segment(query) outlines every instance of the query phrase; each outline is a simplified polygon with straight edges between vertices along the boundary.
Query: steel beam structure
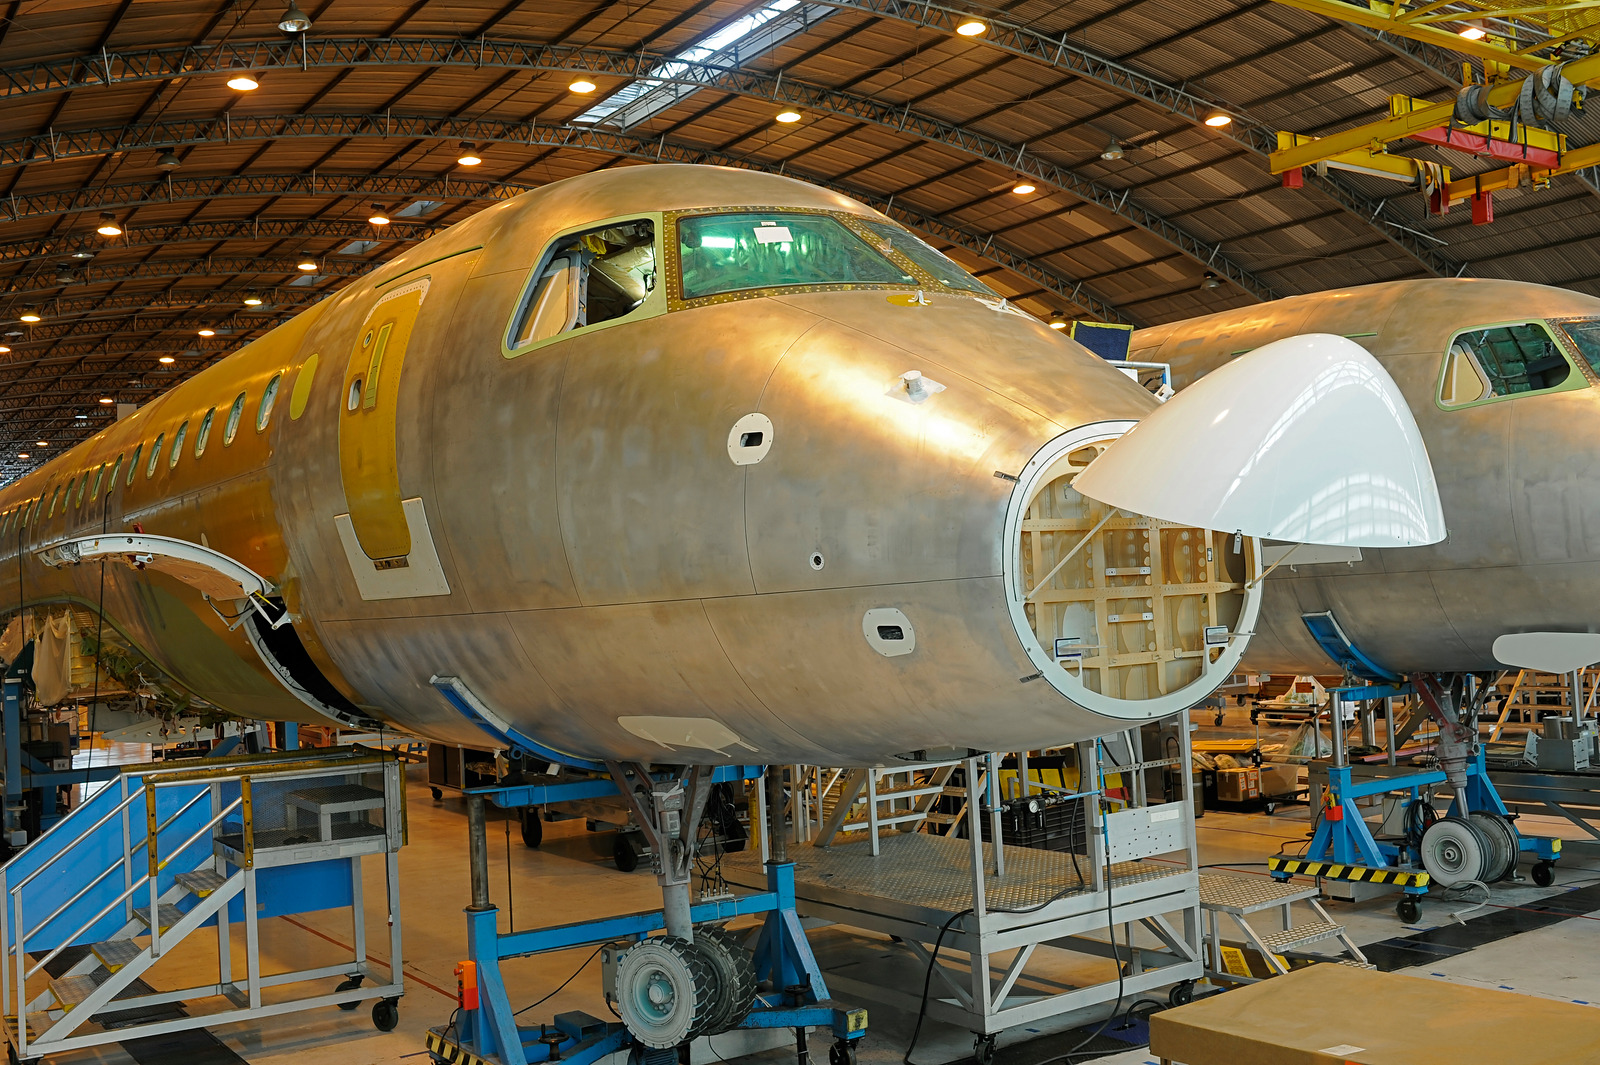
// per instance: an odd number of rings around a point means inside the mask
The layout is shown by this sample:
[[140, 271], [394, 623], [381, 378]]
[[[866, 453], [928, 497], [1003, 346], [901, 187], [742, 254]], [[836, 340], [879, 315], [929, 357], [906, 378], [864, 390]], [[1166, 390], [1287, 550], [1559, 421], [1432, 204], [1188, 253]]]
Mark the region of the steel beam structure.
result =
[[[95, 255], [128, 247], [163, 247], [177, 244], [248, 240], [273, 241], [312, 240], [377, 241], [401, 243], [425, 239], [443, 230], [446, 226], [410, 223], [399, 234], [375, 234], [373, 226], [345, 221], [247, 218], [242, 220], [218, 220], [127, 228], [122, 236], [110, 239], [92, 234], [64, 234], [46, 238], [0, 243], [0, 265], [35, 260], [63, 260], [80, 251]], [[319, 260], [340, 254], [336, 251], [314, 256]]]
[[[239, 256], [210, 256], [202, 259], [152, 259], [137, 263], [101, 265], [91, 263], [75, 268], [76, 284], [101, 284], [153, 279], [217, 276], [247, 276], [276, 275], [288, 277], [302, 276], [294, 258], [243, 257]], [[56, 280], [53, 271], [15, 278], [10, 286], [0, 291], [0, 297], [19, 295], [36, 296], [43, 291], [65, 287]], [[349, 260], [328, 259], [319, 268], [319, 276], [357, 277], [380, 264]]]

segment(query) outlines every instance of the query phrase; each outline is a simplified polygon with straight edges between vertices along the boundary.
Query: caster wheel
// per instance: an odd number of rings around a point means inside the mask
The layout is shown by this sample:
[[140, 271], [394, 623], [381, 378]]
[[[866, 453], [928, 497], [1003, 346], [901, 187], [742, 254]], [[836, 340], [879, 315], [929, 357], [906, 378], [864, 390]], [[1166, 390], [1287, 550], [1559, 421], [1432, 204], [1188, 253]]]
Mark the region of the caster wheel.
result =
[[[335, 992], [343, 992], [357, 989], [361, 987], [364, 977], [358, 974], [343, 981], [335, 988]], [[360, 1005], [358, 1001], [339, 1003], [338, 1008], [344, 1011], [353, 1011]]]
[[839, 1039], [829, 1047], [829, 1065], [857, 1065], [856, 1040]]
[[618, 870], [626, 873], [634, 871], [638, 867], [640, 855], [626, 836], [619, 834], [615, 840], [613, 850], [613, 860]]
[[1554, 883], [1553, 866], [1548, 862], [1539, 862], [1532, 867], [1531, 873], [1533, 881], [1537, 886], [1544, 887], [1550, 886]]
[[441, 789], [437, 787], [430, 787], [430, 791], [432, 799], [437, 802], [442, 801], [443, 793]]
[[992, 1065], [996, 1054], [997, 1046], [996, 1036], [992, 1035], [978, 1036], [975, 1041], [973, 1056], [976, 1065]]
[[519, 811], [521, 834], [525, 846], [535, 849], [539, 848], [542, 842], [543, 824], [539, 809], [535, 807], [523, 807]]
[[1263, 808], [1266, 815], [1270, 816], [1274, 814], [1277, 808], [1277, 804], [1274, 801], [1265, 803]]
[[399, 1024], [399, 1013], [396, 999], [383, 999], [374, 1003], [372, 1010], [373, 1023], [378, 1030], [385, 1032], [391, 1031]]
[[1222, 727], [1224, 720], [1224, 714], [1220, 712], [1214, 716], [1214, 725], [1217, 727]]
[[1396, 903], [1396, 912], [1401, 921], [1408, 924], [1415, 923], [1421, 918], [1421, 906], [1417, 900], [1409, 896], [1405, 896]]
[[1194, 982], [1190, 980], [1185, 980], [1176, 985], [1170, 990], [1168, 998], [1169, 1006], [1176, 1007], [1187, 1004], [1193, 1000], [1194, 988]]

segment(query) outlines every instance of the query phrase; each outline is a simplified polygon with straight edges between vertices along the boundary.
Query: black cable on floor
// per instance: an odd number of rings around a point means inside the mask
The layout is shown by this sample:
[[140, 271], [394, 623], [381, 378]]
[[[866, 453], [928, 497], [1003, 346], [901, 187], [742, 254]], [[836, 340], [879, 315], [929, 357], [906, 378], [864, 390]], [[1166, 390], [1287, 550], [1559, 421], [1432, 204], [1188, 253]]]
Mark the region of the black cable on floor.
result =
[[518, 1016], [544, 1003], [566, 988], [601, 952], [608, 944], [601, 944], [560, 986], [539, 1000], [514, 1012], [513, 1017]]
[[925, 1020], [931, 981], [943, 939], [953, 924], [962, 917], [973, 914], [976, 910], [969, 908], [955, 914], [944, 923], [939, 932], [925, 974], [925, 978], [917, 1018], [909, 1044], [902, 1059], [903, 1065], [914, 1065], [911, 1057], [919, 1037], [922, 1025]]

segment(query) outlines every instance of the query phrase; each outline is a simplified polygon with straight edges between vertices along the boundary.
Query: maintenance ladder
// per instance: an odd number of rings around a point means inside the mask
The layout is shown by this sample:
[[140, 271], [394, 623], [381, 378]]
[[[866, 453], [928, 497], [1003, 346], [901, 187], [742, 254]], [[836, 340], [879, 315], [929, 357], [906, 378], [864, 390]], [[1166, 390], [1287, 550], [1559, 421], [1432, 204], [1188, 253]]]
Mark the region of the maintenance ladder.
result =
[[[361, 1000], [374, 999], [373, 1022], [385, 1031], [397, 1024], [401, 955], [397, 853], [404, 840], [403, 779], [394, 755], [350, 747], [325, 751], [132, 766], [74, 810], [0, 871], [6, 901], [0, 920], [5, 963], [0, 968], [7, 1034], [16, 1060], [198, 1027], [212, 1027], [328, 1005], [349, 1009]], [[263, 974], [259, 922], [273, 916], [349, 907], [354, 928], [354, 957], [334, 965]], [[380, 981], [367, 957], [361, 858], [384, 855], [390, 928], [390, 966]], [[162, 960], [201, 949], [195, 933], [215, 928], [216, 982], [160, 991], [144, 980]], [[265, 1003], [264, 989], [339, 979], [332, 991], [313, 987]], [[173, 1007], [215, 996], [227, 1000], [223, 1008], [194, 1016]], [[242, 924], [245, 952], [242, 980], [235, 972], [231, 929]]]

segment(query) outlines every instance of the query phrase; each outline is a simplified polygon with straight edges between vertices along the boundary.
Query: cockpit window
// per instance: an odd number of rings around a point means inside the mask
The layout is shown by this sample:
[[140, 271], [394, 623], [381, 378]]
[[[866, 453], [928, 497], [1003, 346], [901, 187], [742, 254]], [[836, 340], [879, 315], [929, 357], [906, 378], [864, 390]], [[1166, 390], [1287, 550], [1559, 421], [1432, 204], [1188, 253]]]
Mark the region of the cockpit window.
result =
[[999, 295], [949, 258], [909, 232], [893, 224], [869, 221], [863, 223], [865, 228], [888, 244], [891, 250], [904, 256], [943, 286], [988, 297], [995, 297]]
[[540, 342], [574, 330], [625, 317], [642, 307], [656, 287], [657, 274], [654, 221], [647, 219], [617, 223], [558, 238], [546, 252], [525, 288], [507, 334], [506, 355], [517, 355]]
[[1446, 354], [1441, 377], [1440, 402], [1445, 407], [1457, 407], [1494, 399], [1580, 386], [1585, 381], [1549, 330], [1542, 322], [1524, 322], [1462, 331], [1452, 338]]
[[1579, 319], [1556, 322], [1560, 329], [1565, 332], [1579, 352], [1596, 373], [1600, 375], [1600, 319]]
[[688, 301], [722, 294], [779, 288], [854, 285], [917, 285], [917, 280], [833, 216], [783, 212], [742, 212], [680, 216], [676, 222], [682, 299]]

